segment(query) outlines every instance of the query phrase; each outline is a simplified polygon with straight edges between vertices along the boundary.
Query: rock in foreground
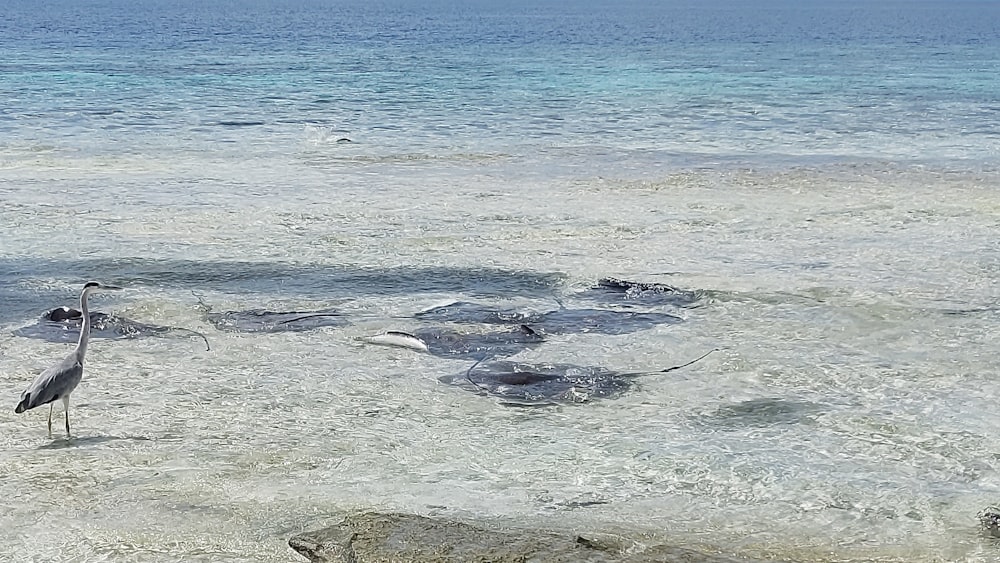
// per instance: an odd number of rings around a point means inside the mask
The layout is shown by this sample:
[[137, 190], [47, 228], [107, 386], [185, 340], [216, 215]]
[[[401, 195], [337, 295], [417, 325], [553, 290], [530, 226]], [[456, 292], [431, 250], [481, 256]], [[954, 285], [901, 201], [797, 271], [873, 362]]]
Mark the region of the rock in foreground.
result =
[[563, 562], [596, 563], [611, 562], [638, 563], [748, 563], [748, 560], [703, 553], [681, 548], [665, 546], [645, 547], [624, 538], [600, 535], [591, 538], [538, 530], [520, 530], [494, 531], [455, 521], [408, 514], [362, 512], [348, 515], [338, 525], [294, 536], [288, 541], [291, 547], [314, 563], [383, 563], [398, 562], [421, 563], [559, 563]]

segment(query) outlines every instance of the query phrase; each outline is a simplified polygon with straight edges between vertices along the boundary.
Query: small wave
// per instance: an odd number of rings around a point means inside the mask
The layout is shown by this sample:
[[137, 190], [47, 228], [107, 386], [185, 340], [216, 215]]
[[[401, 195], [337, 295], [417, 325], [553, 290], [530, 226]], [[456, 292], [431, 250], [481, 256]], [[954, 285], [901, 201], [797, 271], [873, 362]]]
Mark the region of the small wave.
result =
[[350, 131], [344, 129], [340, 129], [318, 125], [310, 125], [305, 125], [305, 133], [306, 141], [315, 145], [338, 144], [352, 143], [353, 142], [350, 138]]
[[[368, 165], [401, 165], [437, 162], [455, 162], [488, 164], [510, 159], [512, 155], [504, 153], [449, 153], [443, 154], [421, 153], [400, 153], [396, 154], [374, 155], [309, 155], [302, 160], [306, 165], [320, 167], [350, 163]], [[349, 144], [346, 142], [337, 141], [341, 144]]]

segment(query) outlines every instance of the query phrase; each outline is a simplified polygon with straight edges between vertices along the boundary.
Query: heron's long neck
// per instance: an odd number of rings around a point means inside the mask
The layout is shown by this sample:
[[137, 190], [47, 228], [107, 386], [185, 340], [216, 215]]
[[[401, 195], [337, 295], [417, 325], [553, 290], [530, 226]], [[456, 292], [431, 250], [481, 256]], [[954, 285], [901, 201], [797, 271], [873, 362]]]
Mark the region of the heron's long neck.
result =
[[80, 308], [82, 315], [82, 325], [76, 352], [79, 361], [82, 363], [87, 347], [89, 339], [89, 335], [91, 328], [91, 320], [89, 315], [88, 300], [89, 294], [86, 290], [81, 294], [80, 303]]

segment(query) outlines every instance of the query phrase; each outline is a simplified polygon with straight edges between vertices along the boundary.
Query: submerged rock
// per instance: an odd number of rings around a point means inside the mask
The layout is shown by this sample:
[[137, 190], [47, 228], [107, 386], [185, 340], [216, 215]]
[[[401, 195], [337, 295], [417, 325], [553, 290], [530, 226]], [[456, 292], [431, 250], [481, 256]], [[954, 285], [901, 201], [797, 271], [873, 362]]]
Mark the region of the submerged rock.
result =
[[606, 534], [581, 535], [534, 529], [493, 530], [453, 520], [395, 513], [361, 512], [348, 515], [338, 525], [294, 536], [287, 543], [312, 563], [524, 563], [528, 562], [575, 563], [751, 563], [751, 560], [719, 555], [666, 545], [646, 546], [629, 539]]

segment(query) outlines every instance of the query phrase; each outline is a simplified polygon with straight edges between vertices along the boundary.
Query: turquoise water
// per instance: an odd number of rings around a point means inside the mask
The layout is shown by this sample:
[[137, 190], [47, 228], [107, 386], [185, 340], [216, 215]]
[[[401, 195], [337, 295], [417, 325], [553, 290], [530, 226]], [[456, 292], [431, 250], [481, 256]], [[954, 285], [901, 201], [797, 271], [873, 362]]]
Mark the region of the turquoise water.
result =
[[[291, 533], [330, 524], [344, 508], [403, 510], [523, 525], [615, 530], [727, 553], [801, 561], [993, 561], [1000, 548], [977, 530], [976, 511], [1000, 500], [1000, 419], [994, 407], [1000, 336], [1000, 32], [1000, 2], [505, 2], [14, 2], [0, 10], [0, 394], [10, 403], [0, 422], [0, 559], [67, 560], [289, 561]], [[674, 284], [706, 296], [697, 309], [648, 308], [682, 316], [685, 322], [625, 335], [568, 334], [517, 356], [524, 361], [597, 365], [628, 372], [662, 369], [720, 349], [690, 368], [645, 379], [621, 399], [547, 409], [512, 409], [437, 381], [469, 368], [468, 362], [360, 344], [359, 337], [419, 327], [412, 314], [447, 302], [468, 301], [531, 312], [596, 305], [581, 293], [606, 276]], [[181, 338], [93, 342], [73, 410], [76, 442], [46, 438], [44, 412], [12, 413], [19, 392], [68, 347], [13, 335], [49, 308], [71, 304], [89, 279], [125, 286], [127, 291], [95, 298], [94, 307], [140, 321], [204, 331], [213, 350]], [[216, 310], [341, 308], [350, 325], [301, 333], [223, 334], [206, 322], [200, 301]]]
[[611, 167], [623, 156], [638, 160], [633, 166], [668, 163], [735, 161], [757, 164], [786, 159], [879, 158], [937, 162], [957, 159], [982, 166], [998, 156], [997, 3], [896, 1], [883, 3], [708, 2], [618, 3], [465, 3], [233, 2], [133, 4], [108, 2], [7, 3], [0, 41], [5, 57], [1, 84], [6, 102], [0, 121], [8, 160], [39, 144], [75, 154], [152, 154], [210, 150], [259, 157], [280, 157], [309, 134], [324, 140], [348, 137], [365, 147], [346, 151], [352, 156], [502, 154], [531, 159], [541, 151], [555, 160]]

